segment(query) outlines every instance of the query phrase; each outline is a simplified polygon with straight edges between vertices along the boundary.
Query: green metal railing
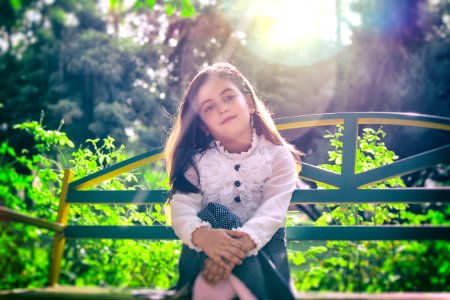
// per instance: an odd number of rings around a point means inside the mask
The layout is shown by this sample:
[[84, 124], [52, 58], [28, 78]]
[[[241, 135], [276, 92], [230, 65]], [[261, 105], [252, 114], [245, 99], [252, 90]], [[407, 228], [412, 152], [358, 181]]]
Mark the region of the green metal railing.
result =
[[[361, 173], [355, 175], [356, 144], [359, 125], [378, 124], [386, 124], [412, 126], [450, 131], [450, 119], [439, 117], [411, 114], [389, 113], [337, 113], [333, 114], [312, 115], [278, 119], [276, 124], [280, 130], [344, 124], [342, 173], [338, 174], [304, 163], [300, 177], [334, 186], [337, 190], [295, 190], [291, 203], [400, 203], [427, 203], [448, 202], [450, 198], [450, 188], [428, 189], [423, 188], [387, 189], [359, 189], [362, 187], [394, 177], [420, 170], [441, 163], [450, 162], [450, 145], [448, 145], [397, 161], [389, 165]], [[67, 203], [140, 204], [162, 203], [166, 201], [167, 191], [80, 191], [102, 181], [161, 158], [161, 148], [140, 155], [70, 183]], [[313, 226], [296, 227], [287, 228], [287, 238], [297, 240], [307, 239], [324, 240], [343, 239], [347, 240], [412, 239], [447, 239], [450, 235], [449, 227], [444, 226], [401, 228], [397, 226], [328, 226], [324, 229]], [[67, 226], [64, 231], [67, 238], [121, 238], [144, 239], [177, 239], [172, 229], [164, 226]]]
[[[386, 179], [403, 175], [441, 163], [448, 163], [450, 159], [450, 144], [412, 156], [372, 170], [356, 174], [355, 170], [358, 129], [359, 125], [391, 125], [412, 126], [446, 131], [450, 131], [450, 119], [441, 117], [399, 113], [335, 113], [331, 114], [311, 115], [277, 119], [278, 130], [294, 129], [321, 126], [343, 125], [343, 154], [341, 175], [304, 163], [300, 174], [301, 178], [323, 183], [337, 188], [330, 190], [294, 190], [291, 202], [296, 204], [307, 203], [333, 204], [338, 203], [448, 203], [450, 199], [450, 187], [432, 188], [361, 189]], [[98, 183], [163, 158], [162, 149], [156, 149], [124, 161], [78, 180], [73, 181], [73, 172], [66, 169], [57, 221], [64, 229], [56, 231], [52, 254], [52, 265], [50, 275], [50, 284], [55, 285], [58, 281], [61, 258], [66, 238], [152, 239], [177, 239], [171, 227], [165, 226], [85, 226], [67, 225], [67, 218], [70, 204], [140, 204], [165, 203], [168, 191], [161, 190], [133, 191], [83, 191]], [[287, 239], [292, 240], [421, 240], [450, 239], [450, 226], [415, 226], [383, 225], [379, 226], [293, 226], [287, 228]]]

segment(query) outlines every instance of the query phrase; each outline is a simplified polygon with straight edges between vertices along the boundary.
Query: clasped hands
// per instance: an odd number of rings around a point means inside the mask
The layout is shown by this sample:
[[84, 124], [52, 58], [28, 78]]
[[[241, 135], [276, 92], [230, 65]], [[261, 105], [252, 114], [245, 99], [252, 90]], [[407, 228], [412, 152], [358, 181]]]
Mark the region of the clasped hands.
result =
[[223, 280], [226, 280], [235, 266], [241, 264], [247, 253], [249, 251], [256, 247], [252, 239], [245, 232], [222, 229], [214, 229], [206, 227], [201, 227], [194, 231], [192, 238], [193, 243], [204, 251], [208, 257], [205, 261], [204, 271], [202, 273], [203, 278], [210, 284], [214, 285]]

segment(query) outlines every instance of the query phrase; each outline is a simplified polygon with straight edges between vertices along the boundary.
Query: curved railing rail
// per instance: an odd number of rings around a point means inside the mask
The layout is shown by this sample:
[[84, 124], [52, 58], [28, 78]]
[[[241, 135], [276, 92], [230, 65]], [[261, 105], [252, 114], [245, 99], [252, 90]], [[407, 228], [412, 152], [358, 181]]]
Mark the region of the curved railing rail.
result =
[[[450, 118], [408, 113], [353, 112], [355, 113], [332, 113], [281, 118], [276, 120], [278, 130], [282, 130], [345, 124], [343, 141], [344, 145], [343, 174], [347, 175], [354, 173], [355, 155], [357, 132], [357, 126], [374, 124], [411, 126], [450, 131]], [[119, 175], [163, 158], [162, 148], [158, 148], [129, 159], [70, 183], [70, 189], [77, 190], [82, 190]], [[369, 175], [358, 175], [357, 183], [362, 186], [413, 171], [410, 167], [420, 161], [420, 168], [424, 168], [435, 163], [446, 156], [450, 158], [449, 151], [450, 145], [422, 154], [418, 157], [414, 157], [394, 163], [394, 167], [388, 168], [389, 166], [380, 171], [369, 171]], [[337, 187], [341, 187], [353, 181], [342, 181], [339, 175], [304, 163], [303, 171], [299, 176], [315, 181], [319, 181]], [[380, 173], [391, 172], [398, 169], [402, 172], [392, 173], [387, 177], [380, 176]]]

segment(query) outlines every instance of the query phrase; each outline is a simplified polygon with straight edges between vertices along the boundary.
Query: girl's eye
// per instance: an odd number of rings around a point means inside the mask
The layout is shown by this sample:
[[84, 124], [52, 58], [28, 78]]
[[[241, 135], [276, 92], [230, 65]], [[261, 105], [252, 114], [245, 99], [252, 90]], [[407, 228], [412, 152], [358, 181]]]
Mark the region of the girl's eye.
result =
[[206, 112], [212, 111], [213, 110], [215, 106], [212, 104], [210, 104], [206, 106], [204, 110]]
[[229, 95], [225, 97], [225, 101], [228, 101], [226, 102], [233, 100], [235, 96], [236, 95]]

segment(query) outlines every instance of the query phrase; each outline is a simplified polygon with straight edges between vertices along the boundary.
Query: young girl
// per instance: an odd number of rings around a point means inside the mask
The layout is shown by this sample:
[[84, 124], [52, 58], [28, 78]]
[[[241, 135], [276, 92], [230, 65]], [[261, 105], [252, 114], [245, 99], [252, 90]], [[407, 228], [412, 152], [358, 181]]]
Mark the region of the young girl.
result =
[[179, 106], [178, 115], [165, 147], [166, 160], [171, 186], [171, 208], [172, 226], [176, 234], [184, 242], [179, 264], [180, 277], [177, 286], [177, 290], [191, 294], [196, 299], [292, 299], [284, 229], [287, 212], [291, 196], [297, 181], [296, 162], [300, 163], [300, 153], [280, 136], [269, 113], [246, 78], [232, 64], [218, 63], [201, 70], [191, 82]]

